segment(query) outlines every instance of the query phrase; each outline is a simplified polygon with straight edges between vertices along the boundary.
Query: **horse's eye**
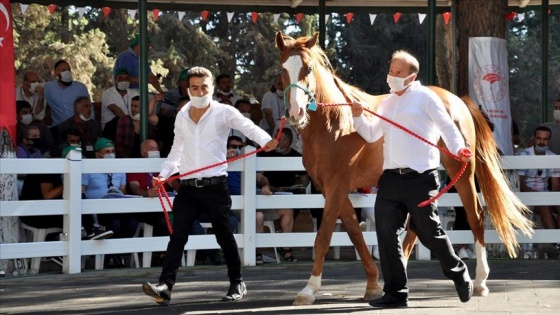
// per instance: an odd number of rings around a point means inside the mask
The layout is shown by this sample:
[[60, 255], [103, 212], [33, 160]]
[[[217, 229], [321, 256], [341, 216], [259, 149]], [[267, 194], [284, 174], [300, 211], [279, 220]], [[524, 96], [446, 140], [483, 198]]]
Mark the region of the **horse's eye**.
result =
[[310, 73], [314, 70], [314, 66], [312, 65], [311, 64], [308, 68], [308, 73]]

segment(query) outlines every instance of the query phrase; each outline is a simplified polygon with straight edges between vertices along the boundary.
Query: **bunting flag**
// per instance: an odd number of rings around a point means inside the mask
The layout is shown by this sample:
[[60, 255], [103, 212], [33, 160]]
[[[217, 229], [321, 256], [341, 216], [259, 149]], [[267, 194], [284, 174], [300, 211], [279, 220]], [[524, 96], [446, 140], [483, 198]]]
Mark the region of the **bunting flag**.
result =
[[206, 11], [203, 11], [201, 12], [202, 20], [203, 21], [205, 22], [207, 19], [210, 12], [205, 10]]
[[426, 14], [422, 13], [418, 13], [419, 23], [420, 24], [422, 24], [426, 17]]
[[449, 23], [451, 17], [451, 13], [449, 12], [444, 12], [443, 15], [444, 21], [446, 25]]
[[506, 16], [506, 18], [505, 16], [506, 21], [510, 21], [514, 19], [516, 15], [516, 12], [509, 12]]
[[397, 11], [394, 15], [394, 21], [396, 24], [399, 20], [402, 14], [403, 13], [401, 13]]
[[84, 7], [80, 7], [78, 8], [77, 9], [79, 18], [82, 18], [85, 12], [85, 8]]
[[304, 14], [302, 13], [298, 13], [296, 16], [296, 20], [298, 24], [300, 23], [304, 16]]
[[326, 14], [325, 17], [325, 23], [328, 23], [330, 19], [330, 14]]
[[182, 20], [186, 14], [186, 12], [184, 11], [179, 11], [178, 13], [178, 17], [179, 21], [183, 21]]
[[0, 113], [0, 133], [5, 127], [12, 139], [12, 143], [16, 145], [16, 124], [15, 85], [14, 51], [13, 40], [13, 29], [12, 14], [10, 0], [0, 0], [0, 69], [2, 69], [2, 74], [0, 77]]
[[256, 24], [258, 17], [258, 13], [256, 12], [252, 12], [251, 15], [253, 24]]
[[23, 15], [25, 15], [26, 12], [29, 6], [30, 5], [24, 4], [20, 4], [20, 8]]
[[136, 13], [137, 10], [133, 9], [129, 9], [128, 12], [128, 14], [131, 19], [135, 19]]
[[346, 19], [348, 24], [350, 24], [353, 18], [354, 14], [355, 13], [346, 13]]
[[48, 9], [51, 15], [53, 15], [54, 12], [57, 7], [57, 5], [55, 4], [50, 4], [49, 6], [48, 4]]
[[373, 25], [377, 16], [377, 14], [369, 14], [370, 20], [371, 25]]
[[108, 16], [110, 13], [111, 12], [111, 8], [109, 7], [103, 7], [102, 10], [103, 14], [105, 18], [108, 17]]
[[227, 12], [227, 20], [229, 24], [231, 22], [233, 17], [235, 13], [233, 12]]
[[159, 9], [155, 9], [151, 12], [153, 13], [154, 21], [156, 21], [157, 22], [159, 18], [159, 16], [161, 12]]
[[280, 16], [280, 14], [275, 14], [274, 13], [273, 18], [274, 23], [277, 23]]
[[521, 13], [517, 14], [517, 16], [518, 22], [522, 22], [525, 18], [525, 13]]

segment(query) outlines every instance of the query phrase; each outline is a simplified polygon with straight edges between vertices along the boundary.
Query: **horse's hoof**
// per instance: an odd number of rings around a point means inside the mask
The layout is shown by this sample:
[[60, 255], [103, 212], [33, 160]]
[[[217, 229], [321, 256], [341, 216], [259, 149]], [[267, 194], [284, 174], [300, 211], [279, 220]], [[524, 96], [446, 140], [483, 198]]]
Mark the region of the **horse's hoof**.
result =
[[381, 298], [383, 294], [383, 291], [379, 288], [371, 290], [366, 290], [364, 297], [363, 296], [362, 300], [368, 302], [375, 299]]
[[489, 291], [488, 287], [484, 286], [480, 287], [475, 287], [474, 286], [473, 293], [474, 296], [487, 297], [489, 293]]
[[298, 294], [295, 299], [292, 305], [296, 306], [303, 305], [311, 305], [313, 304], [315, 300], [314, 296], [310, 295], [302, 294]]

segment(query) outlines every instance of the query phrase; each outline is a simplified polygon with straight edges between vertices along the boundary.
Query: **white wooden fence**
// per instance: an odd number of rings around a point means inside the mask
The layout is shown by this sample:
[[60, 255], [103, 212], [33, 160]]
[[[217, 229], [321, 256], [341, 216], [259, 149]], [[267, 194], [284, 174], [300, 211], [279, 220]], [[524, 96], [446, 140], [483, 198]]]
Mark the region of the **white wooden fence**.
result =
[[[64, 215], [64, 231], [61, 241], [32, 243], [0, 244], [0, 259], [7, 259], [60, 256], [64, 257], [63, 273], [81, 273], [81, 256], [86, 255], [154, 251], [164, 251], [169, 237], [136, 238], [128, 239], [109, 239], [101, 241], [81, 241], [81, 214], [124, 213], [153, 212], [162, 211], [158, 198], [141, 198], [81, 200], [81, 173], [117, 173], [159, 172], [164, 159], [81, 159], [81, 153], [72, 150], [67, 159], [1, 159], [0, 164], [0, 174], [60, 173], [64, 175], [64, 200], [18, 201], [0, 201], [0, 216]], [[260, 247], [313, 247], [316, 233], [310, 233], [255, 234], [255, 209], [298, 208], [322, 208], [324, 204], [323, 195], [278, 195], [268, 196], [256, 195], [256, 171], [289, 170], [303, 170], [301, 158], [260, 158], [252, 155], [243, 160], [232, 163], [229, 167], [229, 171], [243, 171], [242, 196], [232, 196], [232, 209], [241, 211], [240, 233], [235, 235], [239, 247], [242, 251], [241, 259], [244, 265], [256, 265], [255, 248]], [[529, 169], [560, 168], [560, 156], [522, 157], [513, 156], [504, 158], [504, 169]], [[517, 193], [526, 206], [560, 204], [560, 192], [541, 192], [539, 193]], [[552, 243], [560, 241], [560, 230], [536, 230], [533, 238], [518, 235], [519, 243]], [[185, 249], [198, 249], [219, 248], [213, 235], [191, 236]], [[355, 207], [370, 207], [374, 205], [375, 195], [352, 194], [350, 197]], [[453, 243], [473, 243], [471, 231], [449, 231], [448, 235]], [[447, 193], [439, 199], [439, 207], [458, 206], [462, 205], [456, 193]], [[338, 232], [332, 236], [331, 246], [352, 246], [346, 233]], [[486, 243], [502, 243], [494, 230], [486, 230]], [[377, 241], [375, 232], [363, 232], [368, 245], [376, 245]], [[420, 245], [417, 251], [418, 259], [429, 259], [429, 252]]]

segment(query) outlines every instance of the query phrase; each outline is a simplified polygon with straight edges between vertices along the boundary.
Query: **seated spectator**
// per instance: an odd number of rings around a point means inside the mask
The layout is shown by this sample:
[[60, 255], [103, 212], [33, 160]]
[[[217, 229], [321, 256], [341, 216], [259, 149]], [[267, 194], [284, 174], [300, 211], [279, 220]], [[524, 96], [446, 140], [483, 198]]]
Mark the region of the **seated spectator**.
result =
[[[251, 119], [251, 104], [249, 100], [245, 99], [239, 99], [235, 102], [234, 107], [236, 108], [247, 118]], [[242, 139], [243, 143], [247, 145], [247, 138], [243, 134], [242, 132], [238, 130], [232, 129], [230, 132], [230, 136], [236, 136]]]
[[25, 101], [29, 103], [32, 108], [32, 112], [34, 120], [42, 121], [45, 116], [45, 105], [44, 92], [43, 85], [40, 78], [36, 73], [31, 71], [28, 71], [24, 73], [22, 84], [16, 88], [16, 101]]
[[35, 126], [29, 125], [24, 127], [22, 134], [22, 140], [16, 148], [16, 158], [43, 158], [40, 148], [42, 147], [42, 142], [40, 130]]
[[42, 121], [34, 119], [31, 105], [27, 101], [21, 100], [16, 102], [16, 112], [17, 124], [16, 128], [17, 132], [17, 143], [21, 142], [23, 138], [23, 131], [26, 126], [31, 125], [35, 126], [39, 129], [41, 136], [42, 140], [42, 144], [40, 148], [43, 157], [47, 158], [51, 156], [51, 152], [55, 143], [55, 142], [49, 129]]
[[550, 129], [552, 134], [550, 138], [549, 145], [549, 150], [558, 155], [560, 155], [560, 98], [555, 100], [553, 110], [552, 117], [553, 115], [553, 120], [542, 125]]
[[[267, 177], [273, 193], [305, 193], [305, 188], [309, 183], [309, 177], [305, 171], [266, 171], [263, 175]], [[275, 151], [267, 152], [261, 152], [260, 156], [265, 157], [301, 157], [301, 154], [291, 147], [293, 136], [291, 130], [287, 129], [282, 129], [281, 136], [277, 147]], [[277, 213], [280, 217], [280, 225], [283, 233], [290, 233], [293, 229], [294, 219], [296, 215], [294, 209], [278, 209]], [[285, 261], [297, 261], [292, 254], [291, 248], [283, 248], [282, 255]]]
[[81, 134], [77, 129], [71, 128], [66, 130], [65, 131], [62, 136], [66, 146], [77, 147], [82, 148], [81, 138]]
[[166, 92], [163, 100], [160, 104], [159, 113], [157, 114], [169, 117], [175, 117], [178, 110], [177, 106], [179, 102], [182, 98], [189, 98], [188, 91], [187, 92], [188, 86], [187, 76], [189, 68], [188, 68], [181, 71], [178, 78], [178, 86]]
[[[527, 170], [518, 170], [520, 186], [520, 192], [527, 192], [560, 191], [560, 169], [529, 169]], [[548, 150], [548, 147], [551, 135], [551, 130], [543, 126], [535, 128], [534, 137], [534, 146], [520, 151], [517, 155], [527, 156], [550, 155], [555, 155], [552, 151]], [[560, 229], [560, 205], [550, 205], [548, 206], [534, 206], [534, 212], [540, 216], [542, 224], [545, 229]], [[552, 245], [560, 251], [560, 242]], [[549, 179], [551, 183], [551, 187], [549, 187]]]
[[[123, 196], [126, 192], [126, 175], [123, 173], [95, 173], [87, 174], [82, 174], [82, 189], [87, 199], [99, 199], [104, 198], [109, 194]], [[99, 220], [99, 224], [104, 225], [106, 229], [114, 232], [113, 238], [130, 238], [134, 237], [138, 223], [134, 213], [112, 213], [110, 214], [101, 214], [97, 216]], [[115, 159], [115, 146], [113, 142], [108, 139], [102, 138], [95, 143], [95, 157], [99, 159]], [[106, 255], [105, 268], [118, 268], [123, 267], [122, 258], [118, 255]]]
[[75, 129], [79, 131], [83, 155], [87, 158], [95, 158], [94, 144], [101, 136], [101, 124], [97, 121], [93, 119], [92, 108], [92, 104], [88, 96], [81, 96], [74, 100], [74, 115], [70, 118], [62, 122], [59, 127], [59, 134], [60, 136], [58, 142], [61, 148], [67, 145], [65, 140], [63, 137], [68, 129]]
[[[119, 158], [141, 158], [140, 147], [141, 142], [140, 137], [140, 117], [141, 113], [140, 100], [139, 96], [134, 96], [130, 105], [130, 114], [119, 118], [117, 124], [115, 140], [116, 148], [116, 156]], [[163, 94], [156, 94], [149, 102], [148, 118], [149, 126], [148, 130], [149, 138], [154, 139], [155, 137], [155, 127], [158, 121], [158, 116], [153, 114], [154, 109], [157, 101], [163, 98]]]
[[136, 96], [138, 96], [138, 91], [130, 88], [130, 76], [128, 70], [120, 68], [116, 70], [114, 78], [114, 86], [104, 91], [102, 95], [101, 116], [101, 125], [104, 130], [106, 122], [107, 123], [116, 117], [123, 117], [128, 115], [131, 103], [131, 99]]
[[241, 97], [233, 93], [233, 83], [231, 77], [227, 74], [223, 73], [218, 75], [216, 79], [216, 93], [214, 96], [214, 100], [224, 104], [233, 105], [238, 101]]
[[[55, 63], [54, 72], [56, 79], [45, 83], [44, 90], [44, 94], [47, 105], [47, 113], [45, 119], [45, 123], [48, 124], [52, 121], [51, 126], [58, 126], [64, 121], [71, 118], [74, 114], [74, 102], [78, 97], [85, 96], [89, 99], [90, 97], [89, 93], [86, 87], [83, 83], [73, 80], [70, 64], [65, 60], [60, 60]], [[91, 118], [96, 117], [92, 114]]]

